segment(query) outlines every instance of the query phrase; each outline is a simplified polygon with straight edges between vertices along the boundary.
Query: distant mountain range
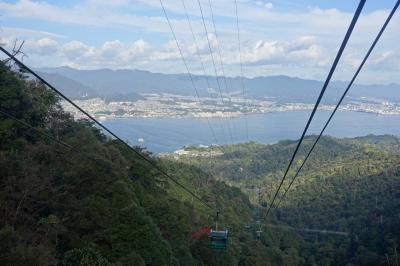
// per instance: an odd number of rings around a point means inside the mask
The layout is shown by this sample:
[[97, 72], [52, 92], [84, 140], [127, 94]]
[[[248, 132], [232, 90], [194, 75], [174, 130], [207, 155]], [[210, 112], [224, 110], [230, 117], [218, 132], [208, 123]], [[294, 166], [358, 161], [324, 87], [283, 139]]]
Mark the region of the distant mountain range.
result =
[[[73, 99], [82, 98], [104, 97], [109, 100], [120, 99], [136, 100], [142, 98], [141, 93], [166, 93], [182, 95], [196, 95], [189, 78], [186, 74], [164, 74], [138, 70], [113, 70], [109, 69], [89, 70], [80, 70], [67, 67], [43, 68], [39, 70], [43, 77]], [[253, 98], [270, 98], [279, 102], [292, 102], [311, 103], [315, 101], [324, 82], [279, 75], [281, 76], [267, 76], [252, 78], [244, 78], [244, 83], [246, 87], [246, 97]], [[390, 84], [388, 85], [354, 85], [349, 94], [349, 98], [358, 98], [363, 97], [400, 102], [400, 84]], [[215, 96], [219, 94], [218, 84], [214, 76], [193, 75], [200, 96]], [[240, 77], [219, 77], [219, 83], [222, 93], [228, 93], [232, 95], [242, 95], [242, 90]], [[348, 84], [340, 81], [331, 83], [324, 97], [324, 103], [335, 103]], [[225, 81], [229, 89], [226, 90]]]

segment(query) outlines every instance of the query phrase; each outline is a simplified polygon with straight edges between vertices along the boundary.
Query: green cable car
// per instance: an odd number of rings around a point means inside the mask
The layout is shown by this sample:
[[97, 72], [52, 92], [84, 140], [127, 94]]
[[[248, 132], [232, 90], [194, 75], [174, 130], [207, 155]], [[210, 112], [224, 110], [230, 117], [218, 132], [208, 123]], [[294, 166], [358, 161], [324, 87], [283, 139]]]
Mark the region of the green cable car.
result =
[[210, 248], [213, 249], [221, 250], [222, 249], [226, 249], [228, 242], [228, 230], [223, 231], [219, 231], [211, 230], [210, 235]]
[[210, 248], [213, 249], [219, 250], [226, 249], [228, 242], [228, 230], [222, 231], [218, 231], [218, 220], [219, 212], [217, 212], [215, 223], [215, 229], [217, 230], [211, 230], [210, 233]]

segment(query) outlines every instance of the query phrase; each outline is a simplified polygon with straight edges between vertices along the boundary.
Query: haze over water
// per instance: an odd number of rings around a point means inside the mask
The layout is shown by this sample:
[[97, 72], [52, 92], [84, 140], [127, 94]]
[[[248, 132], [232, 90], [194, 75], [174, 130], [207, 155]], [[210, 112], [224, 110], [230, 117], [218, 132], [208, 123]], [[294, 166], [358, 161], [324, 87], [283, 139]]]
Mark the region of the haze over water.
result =
[[[170, 152], [179, 149], [186, 145], [208, 145], [216, 143], [208, 126], [206, 119], [192, 118], [121, 118], [104, 121], [105, 125], [109, 127], [123, 139], [128, 140], [130, 144], [144, 146], [153, 153]], [[283, 112], [256, 114], [231, 118], [229, 120], [234, 142], [238, 143], [247, 141], [245, 123], [245, 119], [247, 119], [249, 137], [248, 140], [266, 144], [275, 143], [281, 140], [288, 139], [294, 140], [299, 138], [311, 111], [291, 111]], [[380, 115], [356, 112], [337, 112], [324, 134], [340, 138], [362, 136], [373, 134], [379, 135], [384, 134], [400, 135], [400, 116]], [[227, 119], [213, 118], [209, 119], [216, 136], [217, 144], [231, 144], [227, 126]], [[318, 111], [309, 130], [307, 135], [318, 134], [331, 112], [325, 111]], [[143, 143], [139, 142], [140, 137], [144, 139]]]

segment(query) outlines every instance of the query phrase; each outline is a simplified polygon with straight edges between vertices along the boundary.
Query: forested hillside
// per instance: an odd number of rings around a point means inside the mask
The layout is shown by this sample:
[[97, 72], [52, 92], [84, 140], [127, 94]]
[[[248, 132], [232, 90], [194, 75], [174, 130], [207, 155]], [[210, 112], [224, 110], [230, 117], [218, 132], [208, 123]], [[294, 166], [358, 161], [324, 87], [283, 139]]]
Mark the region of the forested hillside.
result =
[[[251, 223], [255, 208], [255, 190], [260, 187], [263, 215], [296, 143], [290, 140], [271, 145], [249, 143], [211, 148], [224, 154], [212, 157], [156, 157], [143, 150], [139, 150], [197, 194], [212, 207], [221, 211], [220, 226], [230, 230], [229, 246], [226, 250], [216, 251], [209, 248], [207, 234], [198, 234], [202, 228], [214, 226], [214, 211], [208, 209], [122, 145], [99, 131], [91, 122], [84, 120], [76, 121], [61, 109], [59, 99], [42, 85], [13, 71], [5, 64], [0, 65], [0, 265], [242, 265], [396, 265], [400, 231], [400, 202], [399, 139], [391, 136], [371, 136], [354, 139], [323, 138], [310, 161], [282, 204], [263, 223], [263, 233], [258, 241], [254, 236], [254, 227]], [[315, 229], [345, 232], [345, 235], [326, 234], [296, 229]], [[307, 137], [303, 152], [310, 147], [313, 137]], [[192, 147], [193, 151], [210, 151]]]
[[[281, 249], [290, 246], [287, 250], [298, 251], [300, 258], [291, 265], [398, 265], [398, 250], [400, 231], [400, 158], [399, 154], [400, 140], [394, 136], [370, 136], [351, 139], [322, 138], [310, 159], [278, 208], [274, 208], [265, 223], [264, 232], [261, 242], [266, 245], [278, 245]], [[211, 173], [232, 186], [238, 187], [252, 199], [253, 204], [256, 204], [257, 193], [260, 193], [261, 218], [265, 219], [266, 212], [296, 144], [296, 141], [282, 141], [276, 144], [270, 145], [251, 143], [220, 147], [216, 146], [209, 149], [190, 147], [192, 156], [166, 156], [171, 159], [197, 166]], [[311, 136], [306, 138], [295, 164], [283, 186], [284, 192], [316, 137]], [[283, 243], [272, 242], [277, 231], [287, 231], [302, 239], [293, 247], [293, 237]], [[207, 154], [211, 150], [218, 155], [210, 159], [196, 154]], [[333, 231], [332, 235], [324, 231]], [[254, 217], [248, 217], [248, 222]], [[282, 199], [278, 195], [278, 202]]]
[[[0, 265], [237, 265], [249, 255], [245, 251], [251, 245], [260, 246], [258, 255], [270, 260], [274, 259], [267, 255], [269, 248], [253, 242], [250, 234], [242, 230], [242, 222], [251, 212], [251, 205], [247, 197], [238, 188], [227, 186], [224, 182], [216, 181], [200, 169], [177, 162], [157, 162], [182, 183], [194, 191], [214, 208], [222, 210], [224, 216], [220, 220], [220, 226], [229, 229], [231, 233], [229, 249], [222, 251], [213, 251], [208, 248], [208, 235], [192, 236], [205, 227], [213, 227], [215, 213], [207, 209], [120, 144], [106, 136], [86, 120], [76, 121], [61, 109], [58, 98], [41, 84], [10, 70], [8, 66], [0, 63], [0, 177]], [[283, 256], [283, 252], [276, 250], [274, 255], [279, 258]], [[152, 155], [142, 151], [144, 155], [156, 160]]]
[[[20, 74], [13, 73], [2, 63], [0, 70], [0, 104], [1, 108], [0, 129], [1, 140], [0, 145], [0, 265], [7, 265], [195, 265], [204, 261], [214, 261], [213, 265], [229, 265], [238, 260], [238, 244], [233, 244], [229, 250], [215, 254], [208, 250], [207, 237], [191, 240], [189, 235], [203, 227], [212, 225], [215, 213], [211, 213], [170, 183], [148, 165], [116, 142], [105, 136], [88, 121], [75, 121], [60, 109], [59, 99], [40, 84], [22, 79]], [[208, 195], [220, 195], [209, 202], [215, 206], [228, 206], [226, 216], [234, 221], [240, 220], [250, 209], [249, 200], [236, 188], [232, 188], [213, 180], [197, 169], [185, 169], [177, 165], [181, 172], [173, 174], [183, 182], [194, 189], [205, 199]], [[71, 146], [71, 150], [42, 135], [25, 125], [6, 117], [5, 112]], [[235, 201], [236, 205], [229, 205], [230, 201]], [[227, 261], [221, 264], [218, 260]]]

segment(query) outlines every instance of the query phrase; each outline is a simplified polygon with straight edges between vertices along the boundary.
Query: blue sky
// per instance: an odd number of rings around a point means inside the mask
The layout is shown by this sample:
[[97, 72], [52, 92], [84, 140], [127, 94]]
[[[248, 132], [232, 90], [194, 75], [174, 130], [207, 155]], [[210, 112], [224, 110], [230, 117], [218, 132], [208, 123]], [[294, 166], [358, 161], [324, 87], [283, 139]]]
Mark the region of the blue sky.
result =
[[[120, 0], [108, 1], [104, 0], [36, 1], [31, 0], [9, 1], [0, 0], [0, 43], [10, 49], [15, 40], [25, 40], [24, 51], [30, 56], [24, 59], [29, 65], [37, 67], [53, 67], [66, 65], [83, 69], [109, 68], [120, 69], [143, 69], [155, 72], [172, 73], [184, 73], [185, 69], [161, 8], [159, 0]], [[243, 69], [243, 75], [250, 77], [265, 75], [287, 75], [321, 80], [325, 77], [358, 3], [352, 0], [238, 0]], [[234, 76], [240, 75], [240, 70], [234, 0], [200, 0], [204, 13], [209, 36], [216, 61], [218, 73], [222, 73], [222, 63], [227, 75]], [[192, 38], [182, 4], [182, 0], [163, 0], [191, 72], [198, 74], [204, 74], [201, 64], [204, 64], [206, 74], [213, 74], [213, 68], [197, 0], [184, 0], [197, 42]], [[391, 0], [368, 0], [334, 78], [340, 80], [349, 80], [395, 2]], [[400, 46], [398, 40], [400, 25], [400, 15], [396, 14], [360, 76], [359, 83], [383, 83], [400, 82]], [[215, 16], [217, 36], [212, 28], [210, 2]], [[220, 58], [217, 50], [221, 50]]]

